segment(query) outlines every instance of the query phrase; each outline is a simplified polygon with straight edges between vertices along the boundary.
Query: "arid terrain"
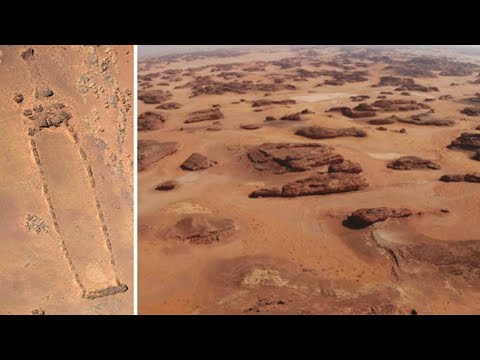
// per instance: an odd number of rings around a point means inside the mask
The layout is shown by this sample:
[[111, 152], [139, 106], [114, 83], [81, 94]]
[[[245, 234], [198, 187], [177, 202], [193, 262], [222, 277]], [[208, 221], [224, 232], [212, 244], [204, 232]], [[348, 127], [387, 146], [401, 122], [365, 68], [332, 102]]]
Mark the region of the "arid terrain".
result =
[[[139, 314], [480, 314], [480, 72], [480, 58], [444, 51], [327, 47], [286, 49], [227, 50], [140, 58], [138, 70], [138, 178]], [[12, 180], [5, 183], [11, 193]]]
[[1, 208], [0, 227], [0, 314], [133, 314], [133, 46], [0, 46], [0, 128], [0, 198]]

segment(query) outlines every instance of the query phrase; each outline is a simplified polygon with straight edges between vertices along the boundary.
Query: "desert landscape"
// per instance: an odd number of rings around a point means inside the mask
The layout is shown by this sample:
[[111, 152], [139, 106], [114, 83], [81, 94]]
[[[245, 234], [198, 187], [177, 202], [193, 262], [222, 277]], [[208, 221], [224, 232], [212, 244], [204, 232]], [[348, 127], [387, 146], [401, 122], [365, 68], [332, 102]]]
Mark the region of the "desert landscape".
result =
[[20, 46], [0, 46], [0, 119], [2, 131], [0, 137], [0, 200], [2, 207], [0, 242], [0, 314], [133, 314], [133, 46], [29, 46]]
[[[480, 314], [480, 56], [448, 49], [326, 46], [284, 48], [236, 48], [138, 58], [138, 301], [140, 314]], [[18, 106], [10, 101], [12, 123], [20, 129], [14, 132], [24, 147], [28, 138], [12, 115]], [[3, 187], [10, 195], [14, 176], [10, 172]], [[12, 172], [25, 169], [16, 162]], [[49, 218], [42, 202], [43, 218]], [[15, 90], [11, 88], [7, 93], [10, 98]]]

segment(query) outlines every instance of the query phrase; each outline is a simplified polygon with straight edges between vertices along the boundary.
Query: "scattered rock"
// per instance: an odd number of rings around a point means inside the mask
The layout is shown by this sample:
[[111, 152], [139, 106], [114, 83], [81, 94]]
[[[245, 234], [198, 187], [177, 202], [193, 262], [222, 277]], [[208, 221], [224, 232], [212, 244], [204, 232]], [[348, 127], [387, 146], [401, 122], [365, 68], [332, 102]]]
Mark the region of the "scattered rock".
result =
[[406, 123], [424, 126], [453, 126], [455, 123], [455, 121], [448, 119], [438, 119], [433, 116], [431, 111], [421, 114], [412, 116], [406, 119], [400, 118], [396, 121], [403, 123]]
[[46, 315], [46, 311], [44, 309], [40, 308], [32, 310], [32, 315]]
[[53, 92], [50, 88], [46, 87], [37, 87], [35, 91], [35, 97], [38, 99], [42, 98], [49, 97], [53, 96]]
[[60, 103], [56, 103], [49, 106], [43, 111], [33, 114], [31, 110], [27, 109], [24, 113], [32, 122], [33, 127], [37, 129], [52, 127], [57, 127], [61, 124], [69, 120], [71, 117], [70, 113], [64, 110], [64, 105]]
[[354, 127], [350, 128], [336, 129], [322, 127], [316, 126], [310, 126], [308, 127], [300, 128], [294, 133], [297, 135], [313, 139], [324, 139], [349, 136], [356, 137], [363, 137], [368, 136], [366, 132], [360, 129]]
[[339, 112], [344, 116], [355, 119], [357, 118], [361, 118], [372, 117], [376, 116], [376, 112], [374, 111], [355, 111], [348, 107], [335, 107], [328, 110], [326, 111], [329, 112]]
[[191, 154], [189, 158], [187, 158], [181, 165], [182, 170], [195, 171], [206, 169], [210, 167], [211, 165], [211, 161], [206, 157], [198, 153], [194, 153], [192, 154]]
[[439, 97], [439, 100], [452, 100], [454, 99], [453, 96], [446, 94], [448, 95], [443, 95]]
[[480, 134], [476, 133], [462, 133], [457, 139], [453, 140], [451, 144], [448, 146], [451, 148], [458, 148], [466, 150], [479, 150], [480, 148]]
[[24, 60], [28, 61], [29, 60], [33, 60], [34, 56], [34, 50], [33, 48], [29, 48], [27, 49], [21, 53], [21, 56]]
[[153, 140], [138, 140], [138, 171], [143, 171], [151, 167], [157, 162], [165, 157], [174, 153], [180, 148], [180, 144], [176, 142], [160, 142]]
[[388, 129], [384, 127], [380, 126], [380, 127], [375, 128], [380, 131], [387, 131]]
[[220, 126], [218, 126], [212, 125], [214, 126], [210, 126], [205, 129], [208, 131], [219, 131], [224, 129]]
[[391, 100], [385, 99], [383, 100], [378, 100], [373, 103], [372, 102], [372, 106], [386, 112], [409, 111], [419, 110], [424, 109], [431, 109], [427, 104], [419, 103], [415, 100], [401, 100], [399, 99], [395, 100]]
[[275, 117], [271, 116], [267, 116], [265, 119], [265, 121], [274, 121], [277, 119]]
[[23, 102], [24, 98], [22, 94], [18, 93], [15, 93], [14, 96], [14, 101], [19, 104]]
[[384, 207], [378, 208], [366, 208], [357, 210], [348, 216], [344, 223], [348, 227], [357, 229], [366, 227], [374, 223], [387, 220], [389, 218], [394, 218], [407, 217], [412, 215], [411, 210], [404, 208], [399, 209], [395, 209]]
[[356, 102], [360, 102], [366, 100], [370, 98], [370, 96], [366, 95], [360, 95], [356, 96], [352, 96], [351, 95], [350, 100]]
[[31, 109], [26, 109], [25, 111], [24, 109], [23, 115], [27, 117], [31, 116], [33, 113]]
[[398, 170], [426, 169], [438, 170], [440, 167], [439, 165], [429, 160], [423, 159], [419, 157], [413, 156], [406, 156], [390, 162], [387, 165], [388, 168]]

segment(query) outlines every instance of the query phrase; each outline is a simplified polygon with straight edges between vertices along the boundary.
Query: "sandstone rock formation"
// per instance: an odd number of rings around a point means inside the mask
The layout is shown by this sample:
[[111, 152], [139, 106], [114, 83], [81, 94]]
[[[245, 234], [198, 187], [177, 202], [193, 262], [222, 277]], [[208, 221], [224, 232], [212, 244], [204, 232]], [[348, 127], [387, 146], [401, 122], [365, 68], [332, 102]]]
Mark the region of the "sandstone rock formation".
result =
[[212, 108], [212, 109], [201, 110], [195, 111], [189, 114], [189, 116], [185, 121], [185, 123], [193, 123], [214, 120], [219, 120], [224, 118], [224, 116], [220, 109], [216, 108]]
[[180, 144], [176, 142], [160, 142], [153, 140], [138, 140], [138, 171], [142, 171], [146, 170], [151, 167], [157, 162], [163, 158], [176, 152], [179, 148]]
[[331, 164], [328, 169], [328, 173], [341, 172], [360, 174], [363, 170], [360, 164], [353, 162], [347, 160], [341, 163], [335, 164]]
[[339, 172], [337, 173], [322, 173], [313, 175], [307, 178], [298, 180], [288, 183], [282, 187], [280, 192], [277, 188], [269, 189], [262, 189], [252, 192], [249, 197], [254, 198], [270, 196], [271, 197], [294, 197], [314, 195], [322, 195], [345, 192], [356, 191], [364, 189], [368, 186], [365, 180], [357, 174]]
[[436, 170], [441, 169], [439, 165], [429, 160], [423, 159], [419, 157], [415, 156], [406, 156], [397, 159], [388, 163], [387, 167], [391, 169], [400, 170], [424, 169], [429, 169]]
[[231, 236], [235, 229], [235, 224], [233, 220], [209, 214], [192, 214], [185, 217], [180, 220], [166, 231], [166, 238], [182, 240], [194, 244], [209, 244], [219, 242]]
[[328, 128], [317, 126], [311, 126], [298, 129], [295, 133], [297, 135], [312, 139], [324, 139], [349, 136], [356, 137], [363, 137], [368, 136], [366, 132], [360, 129], [354, 127], [350, 128], [336, 129]]
[[412, 211], [408, 209], [404, 208], [396, 209], [384, 207], [378, 208], [366, 208], [357, 210], [348, 216], [344, 224], [349, 227], [354, 228], [364, 228], [374, 223], [387, 220], [389, 218], [394, 218], [407, 217], [412, 215]]
[[210, 167], [211, 165], [211, 161], [206, 157], [205, 156], [198, 153], [195, 153], [191, 154], [189, 158], [187, 158], [181, 165], [182, 170], [195, 171], [206, 169]]
[[142, 113], [138, 118], [138, 131], [150, 131], [160, 129], [166, 121], [165, 117], [161, 114], [153, 112], [147, 111], [149, 112]]
[[344, 158], [339, 154], [335, 153], [333, 148], [322, 144], [308, 143], [304, 144], [300, 143], [265, 143], [261, 145], [251, 148], [248, 152], [248, 157], [256, 170], [263, 171], [268, 171], [277, 174], [281, 174], [289, 172], [300, 172], [310, 170], [320, 166], [334, 164], [343, 162]]

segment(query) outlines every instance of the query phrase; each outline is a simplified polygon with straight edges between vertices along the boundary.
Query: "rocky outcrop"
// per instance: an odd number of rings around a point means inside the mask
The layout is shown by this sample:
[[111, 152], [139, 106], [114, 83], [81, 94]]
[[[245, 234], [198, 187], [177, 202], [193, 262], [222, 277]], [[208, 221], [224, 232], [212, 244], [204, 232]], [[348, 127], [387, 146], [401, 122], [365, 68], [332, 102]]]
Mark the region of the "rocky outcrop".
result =
[[311, 126], [307, 127], [301, 128], [294, 133], [297, 135], [312, 139], [326, 139], [331, 138], [352, 136], [353, 137], [363, 137], [368, 136], [366, 132], [360, 129], [353, 127], [349, 128], [337, 129], [328, 128], [317, 126]]
[[162, 104], [154, 108], [158, 109], [167, 110], [172, 110], [181, 108], [181, 104], [180, 104], [176, 102], [168, 102], [163, 104]]
[[438, 170], [440, 167], [439, 165], [429, 160], [424, 159], [416, 156], [405, 156], [390, 162], [387, 165], [388, 168], [398, 170], [426, 169]]
[[256, 124], [247, 124], [239, 126], [243, 129], [248, 130], [254, 130], [259, 129], [263, 126]]
[[411, 111], [425, 109], [431, 109], [427, 104], [419, 103], [415, 100], [399, 100], [401, 99], [393, 100], [384, 99], [382, 100], [378, 100], [371, 104], [374, 107], [382, 111], [387, 112], [407, 111]]
[[337, 173], [326, 173], [316, 174], [307, 178], [298, 180], [288, 183], [282, 187], [281, 192], [277, 188], [269, 189], [262, 189], [252, 192], [249, 197], [254, 198], [271, 196], [269, 197], [295, 197], [317, 195], [324, 195], [336, 193], [340, 193], [354, 191], [358, 191], [366, 188], [368, 185], [364, 179], [357, 174], [339, 172]]
[[176, 181], [172, 180], [170, 181], [166, 181], [158, 185], [157, 186], [155, 189], [157, 191], [169, 191], [175, 189], [178, 185], [178, 183]]
[[470, 174], [466, 174], [463, 181], [470, 182], [480, 183], [480, 173], [468, 173]]
[[293, 121], [298, 121], [302, 120], [301, 115], [299, 112], [297, 113], [295, 113], [287, 115], [281, 117], [280, 120]]
[[170, 239], [175, 239], [195, 244], [202, 244], [204, 245], [219, 242], [226, 239], [234, 233], [235, 229], [235, 224], [233, 220], [209, 214], [192, 214], [183, 218], [165, 231], [165, 238]]
[[401, 120], [404, 120], [401, 118], [393, 115], [382, 119], [372, 119], [367, 121], [369, 124], [374, 125], [387, 125], [392, 124]]
[[251, 148], [248, 152], [248, 157], [256, 170], [271, 172], [277, 174], [281, 174], [289, 172], [301, 172], [310, 170], [320, 166], [334, 164], [343, 162], [344, 158], [339, 154], [335, 153], [333, 148], [322, 144], [308, 143], [304, 144], [300, 143], [267, 143]]
[[138, 118], [138, 131], [149, 131], [156, 130], [162, 128], [166, 120], [164, 116], [161, 114], [153, 112], [148, 111], [141, 114]]
[[165, 91], [158, 89], [156, 90], [150, 90], [141, 92], [138, 96], [138, 99], [143, 101], [146, 104], [159, 104], [171, 99], [172, 95], [169, 91]]
[[448, 119], [441, 119], [435, 118], [431, 111], [421, 114], [412, 116], [408, 118], [404, 119], [400, 118], [398, 122], [411, 124], [423, 126], [451, 126], [455, 125], [455, 121]]
[[447, 174], [440, 177], [439, 181], [446, 182], [460, 182], [464, 181], [465, 175], [459, 174]]
[[45, 87], [37, 87], [35, 90], [35, 97], [38, 99], [49, 97], [53, 96], [54, 93], [53, 92], [50, 88], [43, 86]]
[[47, 106], [44, 110], [43, 107], [36, 107], [35, 114], [29, 109], [24, 110], [24, 115], [28, 117], [31, 121], [31, 124], [34, 129], [39, 129], [53, 127], [57, 127], [61, 124], [69, 120], [71, 117], [70, 113], [65, 110], [64, 104], [60, 103], [55, 103], [55, 104]]
[[212, 162], [206, 157], [205, 156], [198, 153], [192, 153], [181, 165], [182, 170], [195, 171], [206, 169], [209, 168], [212, 164]]
[[213, 108], [211, 109], [201, 110], [190, 113], [188, 118], [183, 122], [188, 123], [193, 123], [207, 121], [215, 120], [219, 120], [224, 118], [223, 114], [219, 108]]
[[391, 208], [383, 207], [378, 208], [366, 208], [357, 210], [348, 216], [344, 223], [348, 227], [357, 229], [364, 228], [373, 224], [374, 223], [387, 220], [389, 218], [396, 218], [407, 217], [412, 215], [412, 211], [406, 208], [395, 209]]
[[263, 100], [259, 100], [253, 101], [253, 102], [251, 106], [254, 107], [261, 107], [275, 105], [292, 105], [296, 104], [296, 101], [291, 99], [281, 100], [267, 100], [261, 99]]
[[179, 149], [180, 145], [176, 142], [158, 142], [154, 140], [138, 140], [138, 171], [143, 171], [153, 166], [157, 162], [165, 157], [174, 153]]
[[355, 111], [348, 107], [335, 107], [328, 110], [326, 111], [329, 112], [339, 112], [344, 116], [355, 119], [360, 118], [364, 118], [377, 116], [375, 111]]
[[480, 116], [480, 107], [476, 108], [472, 107], [467, 107], [462, 110], [461, 109], [461, 114], [462, 113], [468, 116]]
[[363, 170], [360, 164], [353, 162], [347, 160], [341, 163], [329, 165], [328, 172], [331, 173], [339, 172], [352, 173], [358, 174], [362, 172]]
[[453, 140], [449, 146], [449, 148], [457, 148], [467, 150], [480, 150], [480, 134], [476, 133], [462, 133], [457, 139]]

